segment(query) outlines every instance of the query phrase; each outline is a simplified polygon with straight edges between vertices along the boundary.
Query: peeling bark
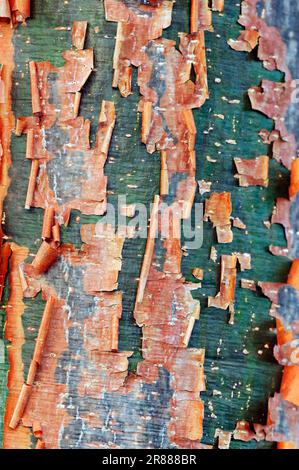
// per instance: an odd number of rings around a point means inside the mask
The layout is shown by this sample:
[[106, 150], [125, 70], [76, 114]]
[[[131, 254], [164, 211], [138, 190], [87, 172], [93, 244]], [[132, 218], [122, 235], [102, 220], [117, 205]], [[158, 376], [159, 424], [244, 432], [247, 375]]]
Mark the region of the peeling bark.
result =
[[267, 187], [269, 183], [268, 172], [269, 174], [269, 158], [266, 156], [261, 156], [254, 159], [247, 159], [235, 158], [234, 161], [237, 168], [238, 174], [234, 176], [239, 180], [239, 185], [244, 187], [253, 186], [262, 186]]
[[8, 357], [10, 366], [7, 385], [9, 393], [7, 398], [4, 422], [4, 433], [3, 448], [28, 448], [30, 445], [30, 434], [28, 429], [20, 428], [13, 430], [8, 426], [18, 400], [18, 397], [24, 382], [24, 366], [22, 356], [22, 348], [25, 342], [25, 336], [22, 322], [22, 318], [25, 308], [23, 301], [23, 292], [19, 274], [20, 266], [28, 256], [28, 249], [12, 243], [11, 246], [12, 254], [10, 262], [10, 272], [9, 277], [10, 291], [10, 295], [6, 312], [7, 317], [5, 332], [5, 337], [10, 343], [8, 346]]
[[[31, 269], [33, 265], [25, 265], [21, 268], [27, 288], [24, 293], [26, 297], [34, 297], [40, 290], [47, 301], [34, 353], [25, 386], [30, 388], [26, 397], [19, 400], [27, 405], [17, 408], [10, 426], [15, 429], [20, 419], [24, 427], [32, 427], [35, 422], [41, 423], [43, 432], [42, 439], [46, 448], [58, 448], [62, 446], [61, 433], [74, 419], [68, 410], [71, 403], [76, 401], [79, 408], [83, 405], [85, 396], [96, 399], [101, 393], [115, 391], [122, 387], [127, 376], [128, 358], [132, 353], [118, 352], [118, 327], [122, 309], [122, 295], [117, 289], [117, 280], [121, 265], [121, 255], [124, 239], [113, 232], [110, 226], [94, 225], [83, 225], [80, 230], [83, 243], [81, 250], [76, 250], [72, 245], [63, 245], [57, 249], [57, 261], [51, 266], [42, 272]], [[74, 446], [76, 435], [71, 433], [73, 442], [69, 446]], [[76, 378], [71, 372], [76, 367]], [[89, 421], [87, 417], [85, 427], [88, 427]]]
[[[0, 234], [1, 238], [0, 247], [0, 298], [2, 299], [3, 290], [9, 264], [10, 264], [10, 273], [9, 277], [10, 291], [9, 301], [6, 310], [7, 317], [5, 331], [5, 337], [10, 343], [8, 347], [8, 355], [10, 366], [7, 385], [9, 394], [7, 398], [4, 421], [4, 448], [25, 448], [29, 446], [30, 437], [27, 430], [19, 430], [15, 433], [11, 432], [8, 425], [12, 411], [17, 401], [18, 394], [22, 386], [23, 378], [22, 346], [25, 340], [21, 317], [24, 311], [22, 290], [18, 273], [19, 266], [28, 255], [28, 250], [13, 243], [5, 243], [6, 238], [2, 226], [5, 215], [3, 211], [3, 206], [10, 182], [9, 173], [11, 162], [11, 153], [10, 149], [11, 137], [15, 121], [12, 109], [11, 91], [12, 87], [12, 78], [14, 69], [13, 26], [24, 22], [30, 15], [30, 0], [1, 0], [0, 5], [0, 25], [1, 45], [0, 68], [0, 184], [0, 209], [1, 223]], [[18, 443], [15, 440], [16, 434]]]
[[208, 307], [214, 307], [219, 308], [225, 310], [229, 309], [230, 314], [230, 318], [229, 323], [232, 324], [234, 323], [234, 307], [236, 283], [237, 269], [237, 262], [239, 262], [241, 270], [242, 271], [249, 269], [251, 269], [250, 260], [250, 255], [247, 253], [242, 254], [240, 253], [235, 253], [231, 255], [221, 255], [221, 266], [220, 289], [219, 293], [214, 297], [209, 296], [208, 301]]
[[298, 430], [296, 426], [298, 401], [298, 310], [297, 306], [299, 283], [298, 266], [298, 229], [297, 225], [298, 215], [298, 165], [296, 155], [296, 144], [295, 137], [289, 133], [284, 124], [284, 118], [291, 101], [294, 85], [290, 72], [286, 64], [285, 45], [278, 31], [274, 28], [268, 26], [257, 14], [257, 0], [244, 0], [242, 4], [242, 13], [238, 21], [248, 30], [256, 30], [259, 34], [258, 56], [267, 70], [279, 70], [285, 73], [285, 82], [277, 83], [267, 80], [263, 80], [260, 87], [251, 87], [248, 92], [252, 108], [263, 113], [274, 121], [275, 128], [272, 132], [261, 130], [260, 134], [266, 144], [273, 143], [273, 157], [291, 170], [290, 200], [279, 198], [272, 217], [272, 223], [282, 224], [285, 230], [287, 242], [287, 248], [283, 248], [270, 246], [270, 251], [275, 255], [284, 255], [294, 259], [287, 284], [278, 284], [266, 282], [259, 283], [263, 291], [270, 299], [272, 303], [270, 314], [276, 317], [278, 346], [274, 347], [274, 355], [281, 364], [285, 365], [281, 387], [281, 394], [277, 394], [269, 400], [269, 407], [267, 439], [278, 442], [278, 448], [284, 449], [298, 447]]
[[106, 210], [106, 195], [107, 179], [103, 171], [115, 122], [115, 110], [113, 102], [103, 101], [99, 119], [96, 143], [94, 149], [90, 149], [89, 137], [90, 127], [90, 121], [78, 116], [80, 97], [80, 91], [91, 73], [93, 68], [93, 51], [83, 49], [86, 25], [75, 23], [73, 30], [73, 40], [81, 42], [77, 50], [66, 51], [63, 55], [66, 61], [65, 65], [59, 69], [55, 68], [49, 62], [39, 63], [30, 62], [32, 106], [36, 118], [22, 118], [17, 125], [17, 134], [27, 133], [27, 157], [31, 162], [31, 170], [25, 207], [28, 210], [31, 206], [54, 209], [57, 222], [67, 224], [71, 209], [76, 209], [85, 214], [102, 215]]
[[[134, 65], [138, 67], [138, 81], [142, 98], [138, 110], [142, 112], [142, 126], [141, 139], [150, 154], [159, 149], [161, 153], [161, 197], [156, 196], [152, 213], [147, 244], [138, 289], [134, 314], [137, 323], [142, 329], [142, 352], [144, 361], [139, 364], [138, 371], [146, 369], [157, 370], [161, 368], [169, 374], [171, 393], [168, 404], [167, 437], [170, 443], [183, 448], [201, 447], [203, 412], [203, 404], [199, 393], [205, 389], [203, 370], [204, 350], [187, 349], [194, 324], [200, 313], [200, 304], [193, 300], [189, 286], [185, 283], [181, 273], [181, 258], [180, 229], [181, 218], [189, 218], [196, 190], [194, 149], [196, 130], [191, 108], [200, 107], [208, 97], [204, 40], [203, 32], [195, 28], [190, 35], [180, 34], [180, 52], [176, 50], [174, 42], [159, 37], [163, 28], [168, 26], [172, 2], [162, 2], [165, 22], [159, 19], [162, 9], [147, 7], [148, 17], [139, 15], [140, 7], [134, 7], [134, 12], [123, 2], [118, 2], [118, 10], [114, 1], [106, 0], [106, 19], [119, 22], [114, 59], [114, 77], [113, 86], [117, 86], [124, 97], [131, 92], [129, 66]], [[170, 218], [171, 233], [163, 237], [164, 221], [168, 210], [163, 207], [163, 200], [168, 202], [169, 207], [173, 212]], [[195, 83], [190, 80], [192, 66], [195, 73]], [[160, 258], [158, 254], [160, 243], [165, 253]], [[161, 391], [165, 386], [160, 378], [158, 385]], [[132, 31], [137, 39], [132, 48]], [[142, 22], [142, 36], [137, 33]], [[159, 31], [156, 37], [152, 34], [152, 30]]]
[[232, 211], [231, 194], [229, 193], [212, 193], [210, 197], [205, 202], [205, 211], [204, 220], [210, 219], [216, 229], [218, 243], [231, 243], [233, 240], [233, 234], [231, 228], [231, 221], [230, 219]]

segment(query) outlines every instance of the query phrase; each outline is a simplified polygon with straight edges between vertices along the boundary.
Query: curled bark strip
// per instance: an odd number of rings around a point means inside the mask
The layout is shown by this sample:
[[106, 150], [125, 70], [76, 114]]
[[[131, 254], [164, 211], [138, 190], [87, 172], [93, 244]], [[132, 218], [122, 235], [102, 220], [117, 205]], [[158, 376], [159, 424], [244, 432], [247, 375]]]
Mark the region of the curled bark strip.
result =
[[15, 429], [18, 425], [23, 415], [25, 409], [27, 405], [31, 391], [31, 385], [23, 384], [17, 403], [10, 422], [9, 426], [11, 429]]
[[208, 307], [213, 307], [220, 308], [226, 310], [230, 305], [234, 303], [235, 297], [236, 278], [237, 270], [237, 255], [221, 255], [221, 269], [220, 290], [216, 297], [209, 297], [208, 302]]
[[[22, 387], [20, 394], [13, 413], [9, 426], [11, 429], [15, 429], [18, 425], [23, 416], [26, 407], [29, 399], [37, 370], [37, 366], [40, 365], [43, 351], [48, 333], [51, 318], [55, 302], [55, 297], [49, 297], [45, 309], [39, 331], [34, 352], [32, 361], [29, 370], [26, 383]], [[34, 429], [33, 430], [34, 434], [36, 434], [36, 420], [33, 424]]]
[[52, 226], [52, 238], [56, 245], [59, 245], [61, 240], [60, 235], [60, 226], [58, 222], [55, 222], [55, 225]]
[[31, 90], [32, 106], [32, 110], [33, 114], [38, 114], [42, 111], [40, 99], [40, 94], [38, 80], [38, 76], [37, 72], [36, 63], [32, 61], [30, 62], [29, 63], [29, 68], [31, 84]]
[[33, 129], [29, 129], [27, 133], [27, 137], [26, 154], [26, 158], [30, 160], [33, 160], [34, 146], [34, 131]]
[[25, 205], [25, 209], [30, 209], [34, 196], [35, 189], [36, 185], [36, 182], [39, 170], [39, 161], [37, 160], [32, 160], [28, 187]]
[[[193, 65], [195, 76], [196, 85], [201, 93], [201, 105], [203, 105], [205, 101], [209, 96], [207, 76], [206, 54], [205, 43], [205, 35], [204, 31], [200, 31], [194, 34], [180, 33], [180, 45], [179, 47], [181, 52], [189, 64], [189, 68]], [[193, 135], [197, 134], [195, 125]]]
[[41, 438], [42, 436], [42, 427], [40, 422], [36, 421], [34, 421], [33, 424], [32, 429], [33, 433], [36, 438]]
[[43, 315], [39, 331], [33, 356], [33, 361], [40, 365], [41, 359], [46, 339], [48, 334], [50, 323], [54, 308], [55, 302], [55, 297], [50, 296], [47, 301], [45, 309]]
[[44, 217], [42, 231], [42, 239], [44, 240], [53, 238], [52, 237], [52, 229], [54, 225], [54, 220], [55, 212], [54, 208], [49, 207], [51, 208], [46, 208], [44, 212]]
[[160, 152], [161, 161], [161, 165], [160, 182], [160, 192], [161, 196], [165, 196], [169, 194], [169, 182], [168, 173], [167, 158], [165, 150]]
[[40, 275], [47, 271], [55, 262], [59, 254], [56, 246], [54, 246], [45, 241], [41, 244], [41, 245], [32, 263], [32, 266], [37, 274]]
[[143, 262], [141, 270], [136, 299], [136, 304], [135, 308], [143, 299], [144, 291], [147, 281], [152, 261], [154, 250], [155, 239], [157, 235], [158, 227], [158, 217], [159, 203], [160, 199], [158, 195], [156, 195], [154, 201], [150, 219], [149, 234], [147, 241]]
[[[1, 74], [3, 66], [0, 66], [0, 104], [4, 104], [5, 102], [5, 83], [3, 79], [2, 81]], [[1, 155], [2, 158], [2, 151], [3, 153], [2, 146], [1, 144], [1, 151], [0, 149]]]

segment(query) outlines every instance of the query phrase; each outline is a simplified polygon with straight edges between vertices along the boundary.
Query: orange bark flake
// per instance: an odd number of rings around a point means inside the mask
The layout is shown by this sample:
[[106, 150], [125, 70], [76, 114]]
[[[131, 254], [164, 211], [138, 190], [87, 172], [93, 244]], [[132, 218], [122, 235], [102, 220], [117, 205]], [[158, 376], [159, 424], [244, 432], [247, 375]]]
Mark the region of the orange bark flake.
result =
[[235, 40], [232, 39], [228, 40], [228, 44], [229, 44], [231, 48], [237, 51], [242, 51], [251, 52], [258, 44], [259, 37], [260, 35], [258, 31], [254, 30], [245, 30], [241, 32], [239, 37]]
[[249, 422], [244, 420], [236, 422], [236, 427], [233, 433], [233, 438], [236, 440], [240, 440], [246, 442], [250, 441], [254, 439], [257, 441], [265, 440], [266, 436], [266, 427], [262, 425], [254, 423], [252, 429]]
[[217, 238], [219, 243], [231, 243], [233, 240], [233, 234], [231, 228], [231, 220], [230, 220], [232, 211], [231, 194], [229, 193], [212, 193], [210, 197], [205, 201], [205, 208], [204, 221], [210, 219], [213, 224], [213, 227], [216, 227]]
[[244, 187], [253, 186], [262, 186], [267, 187], [269, 182], [268, 174], [269, 170], [269, 157], [265, 156], [261, 156], [254, 159], [247, 159], [249, 160], [238, 158], [233, 159], [237, 168], [238, 174], [234, 176], [238, 179], [239, 185]]

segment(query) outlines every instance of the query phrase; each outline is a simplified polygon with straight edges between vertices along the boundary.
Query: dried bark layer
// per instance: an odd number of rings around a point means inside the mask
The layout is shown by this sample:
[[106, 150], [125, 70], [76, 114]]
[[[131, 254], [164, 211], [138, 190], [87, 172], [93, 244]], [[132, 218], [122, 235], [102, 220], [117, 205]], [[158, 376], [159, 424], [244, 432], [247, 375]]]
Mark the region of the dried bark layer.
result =
[[9, 392], [6, 404], [4, 423], [4, 432], [3, 447], [12, 449], [27, 448], [30, 446], [30, 434], [28, 429], [22, 428], [12, 431], [9, 427], [9, 422], [17, 403], [19, 395], [24, 382], [24, 368], [22, 356], [22, 348], [25, 342], [25, 336], [22, 322], [22, 318], [25, 308], [23, 301], [23, 292], [19, 274], [20, 267], [28, 255], [28, 249], [12, 243], [11, 246], [12, 253], [10, 261], [10, 271], [9, 276], [10, 294], [7, 308], [6, 309], [6, 317], [5, 338], [10, 342], [7, 348], [10, 367], [8, 374], [7, 387]]
[[231, 243], [233, 240], [233, 233], [231, 229], [231, 221], [230, 219], [232, 211], [231, 194], [229, 193], [212, 193], [210, 197], [205, 202], [205, 211], [204, 220], [210, 219], [213, 224], [213, 227], [216, 227], [216, 231], [218, 243]]
[[[42, 441], [47, 449], [63, 447], [64, 439], [70, 439], [69, 446], [75, 448], [76, 438], [76, 417], [73, 413], [72, 403], [76, 405], [84, 429], [88, 432], [88, 426], [94, 426], [93, 419], [95, 403], [103, 393], [115, 391], [121, 387], [127, 375], [128, 357], [132, 354], [124, 352], [118, 353], [118, 331], [122, 308], [122, 295], [117, 289], [118, 274], [121, 268], [121, 256], [124, 238], [117, 235], [110, 226], [98, 225], [83, 225], [80, 230], [83, 243], [81, 250], [77, 250], [71, 245], [63, 245], [57, 248], [55, 261], [51, 266], [42, 264], [38, 270], [35, 264], [20, 266], [23, 291], [26, 297], [34, 297], [41, 289], [43, 298], [47, 301], [28, 375], [9, 423], [10, 428], [15, 429], [20, 421], [24, 427], [34, 427], [34, 423], [40, 423], [42, 431]], [[85, 400], [90, 400], [89, 414], [84, 416]]]
[[269, 183], [268, 172], [269, 174], [269, 157], [265, 156], [261, 156], [254, 159], [247, 159], [235, 158], [234, 160], [237, 168], [238, 174], [235, 175], [239, 182], [239, 185], [244, 187], [253, 186], [260, 186], [267, 187]]
[[[244, 0], [242, 4], [242, 12], [238, 22], [245, 27], [238, 40], [228, 42], [235, 50], [246, 50], [251, 51], [258, 43], [258, 58], [263, 61], [264, 67], [269, 70], [279, 70], [284, 72], [285, 78], [284, 82], [278, 83], [267, 80], [263, 80], [260, 87], [251, 87], [248, 91], [250, 101], [253, 109], [261, 112], [274, 121], [274, 130], [270, 132], [262, 129], [259, 133], [266, 144], [272, 144], [272, 154], [275, 159], [291, 170], [291, 184], [289, 190], [290, 199], [278, 198], [271, 222], [283, 225], [286, 236], [287, 244], [286, 248], [270, 246], [271, 253], [275, 255], [287, 256], [293, 260], [287, 283], [260, 282], [259, 284], [265, 295], [269, 297], [272, 303], [270, 314], [276, 318], [277, 330], [277, 345], [274, 349], [275, 358], [284, 368], [280, 394], [276, 394], [269, 402], [268, 426], [266, 428], [266, 439], [278, 442], [278, 448], [298, 448], [299, 444], [298, 440], [299, 432], [298, 426], [299, 386], [299, 305], [298, 301], [299, 279], [298, 206], [299, 208], [298, 162], [295, 136], [289, 133], [284, 123], [284, 119], [290, 102], [294, 86], [290, 72], [286, 64], [286, 47], [278, 31], [274, 28], [268, 26], [263, 19], [258, 16], [257, 9], [257, 0]], [[265, 176], [260, 168], [256, 173], [255, 177], [262, 180]]]
[[258, 58], [262, 61], [265, 68], [269, 70], [281, 70], [285, 75], [285, 83], [275, 83], [268, 80], [263, 80], [260, 87], [252, 87], [249, 91], [249, 96], [253, 108], [262, 112], [275, 121], [275, 129], [270, 132], [266, 130], [261, 130], [261, 135], [265, 143], [273, 143], [272, 153], [274, 158], [285, 166], [290, 169], [292, 161], [296, 156], [296, 144], [295, 137], [287, 131], [283, 118], [290, 102], [291, 94], [294, 89], [294, 84], [292, 80], [291, 74], [286, 64], [286, 47], [280, 34], [276, 28], [268, 26], [264, 20], [257, 14], [257, 0], [244, 0], [242, 4], [239, 22], [245, 28], [237, 39], [228, 41], [229, 45], [234, 49], [238, 51], [244, 51], [251, 52], [258, 44]]
[[3, 205], [10, 182], [9, 173], [11, 162], [11, 153], [10, 149], [11, 137], [15, 122], [12, 107], [11, 91], [14, 66], [14, 53], [13, 42], [14, 26], [24, 22], [30, 15], [30, 0], [0, 0], [0, 34], [1, 40], [0, 63], [0, 215], [1, 219], [0, 236], [0, 300], [2, 297], [5, 281], [9, 269], [10, 294], [6, 312], [5, 338], [11, 343], [7, 347], [10, 366], [7, 383], [9, 394], [6, 404], [4, 423], [4, 447], [16, 448], [28, 446], [30, 438], [27, 430], [17, 430], [17, 441], [8, 429], [8, 422], [9, 416], [15, 405], [23, 380], [22, 346], [24, 342], [24, 335], [21, 317], [24, 310], [24, 305], [22, 301], [22, 290], [18, 274], [19, 264], [27, 257], [28, 249], [7, 242], [2, 225], [5, 218], [3, 212]]
[[59, 224], [68, 222], [71, 209], [76, 209], [85, 214], [102, 215], [106, 210], [106, 199], [107, 179], [104, 173], [104, 167], [115, 122], [115, 110], [113, 102], [103, 101], [100, 114], [95, 148], [91, 149], [89, 140], [90, 126], [90, 121], [78, 116], [81, 95], [80, 91], [87, 80], [93, 69], [93, 51], [83, 49], [86, 30], [86, 24], [76, 22], [73, 27], [73, 43], [77, 49], [66, 51], [63, 55], [66, 62], [64, 66], [58, 69], [47, 62], [41, 63], [30, 62], [31, 89], [33, 117], [22, 118], [18, 119], [16, 131], [19, 136], [22, 132], [27, 134], [27, 145], [26, 158], [32, 162], [25, 208], [38, 207], [55, 210], [56, 220]]
[[[175, 42], [160, 38], [162, 30], [170, 24], [172, 2], [165, 1], [156, 6], [134, 6], [123, 1], [105, 0], [106, 20], [118, 22], [114, 62], [114, 75], [113, 86], [118, 87], [123, 97], [131, 94], [131, 65], [138, 67], [138, 82], [142, 96], [139, 107], [142, 117], [141, 139], [149, 152], [161, 151], [161, 171], [160, 196], [155, 197], [150, 223], [149, 233], [138, 287], [134, 315], [137, 323], [142, 329], [142, 353], [144, 361], [139, 364], [137, 373], [147, 377], [147, 382], [153, 384], [156, 380], [158, 393], [161, 398], [166, 387], [165, 376], [169, 379], [168, 397], [161, 413], [167, 432], [164, 445], [191, 448], [201, 447], [203, 412], [203, 404], [199, 393], [205, 389], [203, 370], [204, 350], [187, 349], [194, 324], [200, 313], [200, 304], [193, 300], [190, 290], [191, 286], [185, 283], [181, 273], [181, 258], [180, 227], [182, 219], [190, 216], [196, 188], [195, 173], [195, 154], [194, 150], [196, 129], [191, 109], [202, 106], [208, 96], [204, 38], [203, 27], [192, 29], [192, 34], [180, 34], [180, 50], [175, 49]], [[165, 219], [169, 220], [170, 230], [165, 233]], [[192, 68], [195, 74], [195, 83], [190, 78]]]
[[11, 23], [14, 25], [18, 23], [24, 23], [26, 19], [30, 17], [31, 7], [31, 0], [0, 0], [0, 20], [6, 21], [7, 23]]
[[[169, 314], [175, 310], [178, 320], [174, 336], [171, 330], [173, 319], [169, 316], [160, 324], [157, 315], [153, 324], [144, 325], [144, 361], [139, 364], [136, 374], [128, 374], [128, 362], [131, 352], [118, 352], [118, 328], [122, 310], [121, 295], [117, 290], [118, 273], [121, 267], [121, 254], [124, 238], [107, 226], [82, 226], [81, 231], [83, 245], [80, 251], [69, 245], [60, 245], [59, 223], [67, 223], [71, 208], [78, 208], [84, 213], [101, 214], [105, 209], [105, 187], [102, 183], [104, 163], [106, 159], [115, 118], [113, 104], [104, 102], [100, 119], [100, 126], [95, 151], [90, 151], [88, 137], [89, 123], [77, 117], [80, 99], [80, 90], [92, 70], [92, 52], [83, 50], [86, 24], [75, 23], [73, 31], [73, 44], [78, 49], [65, 52], [66, 65], [57, 70], [48, 63], [30, 65], [33, 117], [18, 119], [16, 134], [27, 133], [27, 156], [32, 166], [27, 196], [26, 207], [39, 206], [45, 209], [42, 237], [43, 241], [32, 263], [19, 266], [21, 286], [26, 297], [34, 297], [41, 291], [46, 304], [27, 378], [22, 381], [19, 397], [7, 415], [8, 430], [18, 443], [17, 433], [30, 426], [37, 440], [35, 448], [82, 447], [127, 447], [162, 446], [201, 447], [203, 404], [198, 394], [205, 388], [203, 372], [204, 350], [186, 349], [194, 323], [199, 314], [199, 304], [192, 299], [189, 286], [185, 284], [180, 272], [181, 242], [174, 237], [164, 241], [166, 254], [164, 266], [165, 276], [164, 287], [168, 289], [170, 295], [165, 306]], [[192, 107], [201, 105], [207, 95], [204, 56], [203, 36], [184, 36], [181, 41], [182, 53], [176, 51], [172, 42], [159, 40], [153, 46], [153, 56], [148, 57], [148, 65], [159, 60], [158, 50], [161, 44], [171, 68], [173, 56], [176, 67], [184, 67], [186, 71], [178, 90], [176, 104], [165, 102], [169, 113], [160, 115], [157, 108], [153, 106], [153, 113], [157, 113], [158, 123], [152, 126], [155, 134], [163, 119], [175, 119], [178, 112], [181, 125], [178, 136], [171, 136], [168, 124], [161, 126], [162, 135], [149, 146], [169, 139], [171, 143], [160, 150], [171, 151], [182, 136], [187, 140], [179, 150], [170, 169], [169, 181], [172, 194], [172, 203], [179, 203], [178, 218], [171, 221], [175, 227], [190, 210], [194, 196], [193, 191], [184, 199], [184, 185], [177, 190], [174, 174], [194, 179], [194, 137], [196, 132], [191, 112]], [[149, 269], [145, 269], [145, 283], [138, 309], [146, 308], [143, 303], [152, 287], [147, 279], [152, 275], [155, 246], [149, 242]], [[82, 177], [77, 185], [67, 185], [69, 173], [61, 157], [68, 161], [73, 156], [85, 163], [73, 171]], [[150, 76], [144, 74], [144, 92], [156, 94], [146, 102], [157, 105], [160, 99], [159, 83], [152, 88]], [[160, 434], [149, 432], [146, 416], [140, 414], [140, 408], [155, 422], [150, 429], [168, 429], [160, 442]], [[190, 82], [191, 65], [187, 63], [196, 50], [194, 65], [197, 83]], [[143, 11], [149, 8], [171, 7], [170, 2], [151, 2], [150, 7], [140, 6]], [[99, 175], [100, 181], [89, 181], [85, 174]], [[102, 188], [101, 194], [91, 194], [92, 185]], [[163, 332], [168, 330], [169, 344], [165, 346]], [[161, 231], [161, 217], [157, 216], [157, 231]], [[169, 96], [175, 92], [175, 87], [169, 82]], [[150, 346], [151, 341], [157, 343], [153, 350]], [[181, 318], [181, 308], [187, 313]]]
[[221, 266], [220, 289], [219, 293], [214, 297], [208, 297], [208, 307], [214, 307], [219, 308], [225, 310], [229, 309], [230, 314], [230, 318], [229, 323], [232, 324], [234, 323], [234, 307], [236, 283], [237, 269], [237, 261], [240, 265], [241, 271], [251, 269], [251, 258], [250, 254], [246, 253], [234, 253], [231, 255], [221, 255]]

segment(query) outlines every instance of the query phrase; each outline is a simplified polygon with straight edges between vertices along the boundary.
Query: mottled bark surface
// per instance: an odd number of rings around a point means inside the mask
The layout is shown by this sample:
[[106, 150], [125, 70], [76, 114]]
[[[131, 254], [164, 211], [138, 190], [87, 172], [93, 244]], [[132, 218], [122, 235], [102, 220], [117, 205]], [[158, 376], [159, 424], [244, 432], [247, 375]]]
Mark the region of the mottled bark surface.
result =
[[[286, 148], [279, 128], [281, 141], [275, 139], [271, 111], [254, 105], [249, 88], [260, 87], [262, 79], [283, 82], [283, 74], [277, 70], [266, 70], [254, 51], [249, 54], [232, 50], [227, 43], [230, 38], [235, 40], [243, 29], [238, 23], [239, 7], [227, 1], [223, 13], [212, 12], [213, 31], [205, 31], [209, 99], [207, 100], [199, 49], [197, 66], [194, 66], [194, 87], [171, 80], [170, 71], [187, 77], [184, 58], [188, 52], [188, 38], [181, 37], [181, 53], [173, 48], [179, 32], [189, 33], [190, 1], [176, 0], [169, 28], [166, 20], [160, 31], [137, 38], [151, 43], [141, 55], [128, 57], [128, 49], [121, 53], [114, 84], [119, 90], [112, 90], [115, 38], [118, 24], [105, 20], [104, 1], [90, 0], [80, 4], [76, 0], [54, 6], [52, 1], [32, 2], [32, 19], [13, 33], [15, 69], [12, 77], [12, 109], [16, 117], [32, 115], [29, 61], [51, 63], [49, 84], [53, 88], [48, 106], [52, 111], [62, 104], [68, 115], [52, 118], [46, 140], [51, 143], [42, 168], [56, 192], [35, 193], [30, 211], [24, 209], [31, 164], [26, 158], [26, 138], [12, 135], [11, 183], [5, 203], [5, 233], [13, 242], [8, 277], [4, 291], [1, 330], [8, 321], [0, 345], [1, 423], [5, 420], [3, 446], [10, 447], [35, 445], [29, 443], [31, 430], [20, 426], [14, 432], [8, 426], [23, 381], [35, 356], [36, 340], [47, 299], [53, 295], [56, 299], [42, 357], [22, 423], [29, 427], [40, 422], [47, 447], [199, 447], [201, 444], [214, 445], [218, 437], [225, 447], [238, 421], [248, 421], [254, 428], [242, 425], [250, 439], [232, 439], [231, 448], [262, 448], [274, 445], [264, 440], [263, 428], [267, 421], [268, 398], [280, 390], [282, 367], [276, 362], [272, 351], [276, 344], [275, 317], [293, 326], [298, 288], [287, 281], [292, 258], [297, 257], [297, 241], [287, 235], [289, 252], [285, 252], [284, 232], [274, 223], [282, 223], [277, 215], [270, 230], [264, 223], [270, 220], [276, 198], [288, 198], [290, 159], [280, 163]], [[180, 201], [183, 216], [187, 216], [195, 196], [195, 202], [210, 201], [205, 205], [209, 221], [204, 222], [204, 246], [195, 250], [184, 250], [183, 257], [177, 240], [158, 241], [150, 261], [143, 291], [137, 288], [147, 241], [136, 238], [117, 238], [108, 229], [99, 241], [94, 228], [102, 219], [96, 204], [105, 202], [106, 177], [108, 201], [116, 206], [117, 195], [127, 195], [127, 204], [142, 202], [149, 206], [157, 193], [171, 202]], [[88, 144], [88, 130], [74, 112], [72, 99], [66, 99], [61, 91], [64, 61], [61, 54], [71, 43], [73, 21], [88, 21], [85, 49], [94, 49], [94, 70], [82, 90], [79, 115], [91, 121], [91, 151]], [[72, 209], [68, 227], [61, 226], [61, 246], [58, 248], [52, 232], [45, 243], [56, 243], [55, 263], [44, 272], [32, 269], [33, 254], [38, 253], [45, 211], [38, 207], [54, 206], [58, 223], [68, 218], [68, 209]], [[285, 309], [269, 315], [270, 303], [259, 289], [240, 289], [243, 273], [237, 271], [237, 254], [250, 253], [252, 266], [245, 273], [255, 286], [260, 281], [276, 283], [277, 294]], [[116, 122], [109, 151], [96, 153], [99, 148], [95, 143], [101, 102], [115, 102]], [[73, 150], [79, 162], [68, 171], [57, 152], [67, 144], [82, 139], [83, 143]], [[286, 230], [297, 223], [298, 200], [295, 181], [292, 201], [287, 201]], [[280, 364], [294, 367], [293, 346], [287, 349], [284, 342], [273, 351]], [[243, 186], [236, 179], [236, 161], [251, 159], [250, 174]], [[37, 133], [32, 157], [40, 158], [43, 136], [30, 119], [28, 128]], [[293, 439], [297, 429], [292, 421], [284, 436], [273, 428], [271, 436], [278, 440]], [[268, 21], [276, 23], [280, 2], [265, 3]], [[212, 195], [231, 193], [216, 218]], [[22, 271], [28, 288], [24, 301], [20, 289], [17, 264], [25, 262]], [[210, 29], [210, 14], [204, 7], [199, 16], [202, 29]], [[277, 419], [280, 394], [270, 402], [271, 418]], [[224, 304], [207, 307], [221, 289]], [[82, 29], [72, 41], [82, 54]], [[256, 171], [256, 157], [264, 158], [262, 172]], [[294, 74], [293, 49], [288, 51], [289, 65]], [[216, 261], [209, 259], [212, 246], [218, 250]], [[269, 251], [269, 246], [288, 256], [275, 256]], [[195, 194], [195, 181], [207, 190]], [[195, 321], [198, 301], [201, 303], [200, 321]], [[83, 184], [97, 170], [99, 179]], [[15, 294], [8, 290], [16, 276]], [[221, 10], [221, 2], [213, 2], [213, 10]], [[137, 66], [143, 65], [137, 86]], [[295, 116], [288, 114], [289, 131]], [[153, 9], [167, 2], [151, 2]], [[123, 26], [122, 38], [132, 30]], [[176, 96], [175, 107], [166, 98]], [[82, 196], [94, 205], [82, 205]], [[280, 101], [284, 112], [288, 99]], [[49, 94], [44, 84], [44, 102]], [[222, 310], [234, 304], [229, 314]], [[193, 107], [194, 127], [189, 112]], [[103, 160], [93, 160], [93, 152]], [[66, 216], [59, 206], [67, 206]], [[142, 20], [135, 33], [142, 31]], [[94, 185], [99, 191], [87, 192]], [[6, 373], [10, 369], [9, 381], [6, 383]], [[200, 428], [204, 410], [203, 431]], [[124, 11], [116, 12], [123, 19]]]

